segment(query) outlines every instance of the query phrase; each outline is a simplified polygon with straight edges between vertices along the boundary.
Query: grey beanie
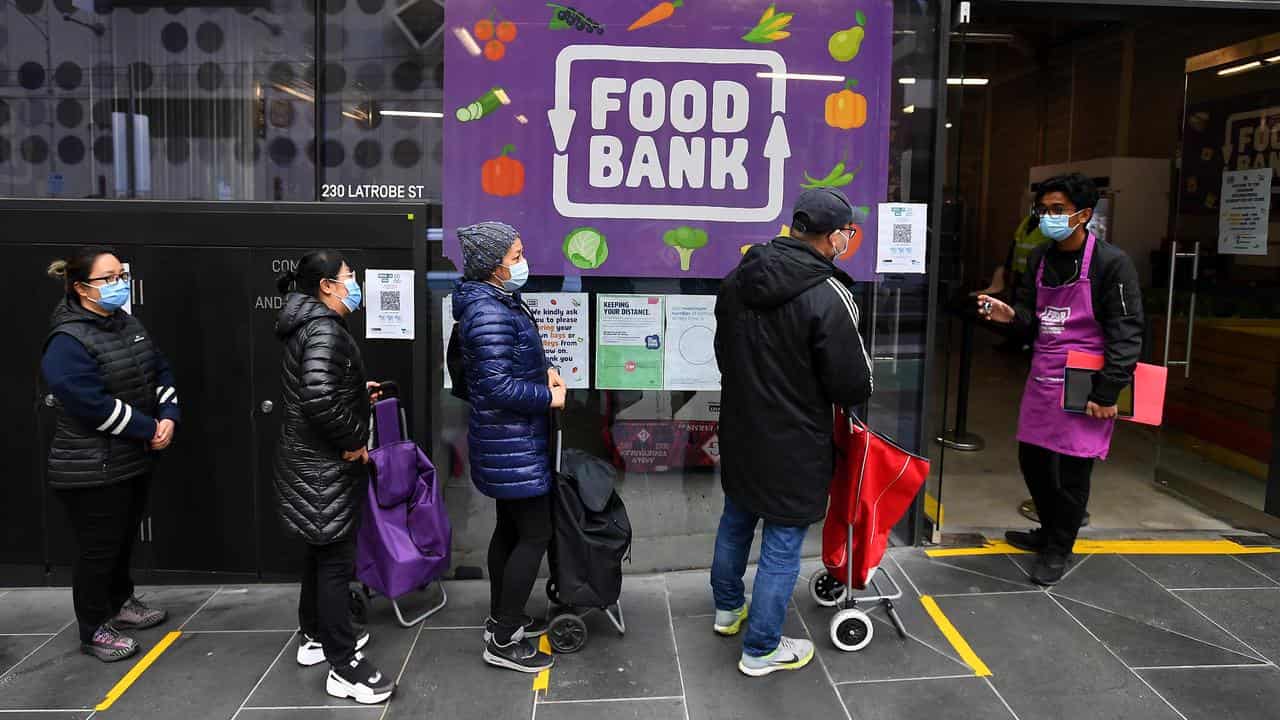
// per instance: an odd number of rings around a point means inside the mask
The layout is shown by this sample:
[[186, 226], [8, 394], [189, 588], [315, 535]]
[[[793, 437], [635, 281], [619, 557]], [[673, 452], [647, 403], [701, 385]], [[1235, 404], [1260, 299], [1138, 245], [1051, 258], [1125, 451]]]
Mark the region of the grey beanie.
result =
[[493, 221], [487, 221], [459, 228], [456, 231], [460, 241], [463, 255], [463, 273], [465, 279], [483, 281], [488, 280], [503, 260], [518, 236], [516, 229], [504, 223]]

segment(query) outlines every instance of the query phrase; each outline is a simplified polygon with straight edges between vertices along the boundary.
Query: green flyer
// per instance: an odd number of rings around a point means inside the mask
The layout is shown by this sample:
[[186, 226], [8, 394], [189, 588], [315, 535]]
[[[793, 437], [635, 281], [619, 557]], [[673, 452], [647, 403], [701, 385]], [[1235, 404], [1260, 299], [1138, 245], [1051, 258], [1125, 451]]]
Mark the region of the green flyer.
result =
[[660, 296], [628, 295], [598, 295], [597, 300], [597, 340], [596, 347], [595, 386], [599, 389], [630, 390], [655, 390], [663, 388], [664, 330], [664, 298]]

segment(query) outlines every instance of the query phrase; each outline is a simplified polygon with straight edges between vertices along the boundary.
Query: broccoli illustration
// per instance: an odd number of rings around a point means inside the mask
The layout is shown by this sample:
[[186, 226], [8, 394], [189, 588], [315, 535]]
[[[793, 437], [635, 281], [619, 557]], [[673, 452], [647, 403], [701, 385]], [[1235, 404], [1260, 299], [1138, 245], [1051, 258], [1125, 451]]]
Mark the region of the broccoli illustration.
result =
[[708, 237], [706, 231], [685, 226], [681, 226], [667, 231], [663, 236], [664, 244], [675, 249], [679, 255], [681, 270], [687, 272], [690, 268], [691, 257], [694, 251], [707, 245]]

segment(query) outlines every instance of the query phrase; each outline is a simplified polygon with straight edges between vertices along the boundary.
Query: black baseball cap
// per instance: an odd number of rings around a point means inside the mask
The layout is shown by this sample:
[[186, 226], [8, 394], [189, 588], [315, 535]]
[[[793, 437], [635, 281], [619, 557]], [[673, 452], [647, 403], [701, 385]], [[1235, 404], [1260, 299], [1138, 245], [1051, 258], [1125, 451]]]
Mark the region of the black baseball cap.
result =
[[824, 187], [804, 190], [796, 200], [793, 211], [792, 228], [800, 233], [824, 235], [845, 227], [853, 221], [853, 207], [844, 193], [835, 188]]

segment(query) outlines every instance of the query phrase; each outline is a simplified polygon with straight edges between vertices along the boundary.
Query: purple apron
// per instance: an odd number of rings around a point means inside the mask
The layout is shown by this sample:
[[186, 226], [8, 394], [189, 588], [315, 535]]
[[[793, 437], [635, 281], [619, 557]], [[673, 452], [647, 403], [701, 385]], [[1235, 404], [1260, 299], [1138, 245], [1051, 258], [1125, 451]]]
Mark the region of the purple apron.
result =
[[1093, 313], [1091, 284], [1088, 277], [1095, 246], [1094, 234], [1088, 234], [1078, 280], [1058, 287], [1046, 287], [1043, 283], [1045, 259], [1040, 262], [1036, 277], [1038, 335], [1034, 345], [1033, 361], [1022, 399], [1017, 437], [1019, 441], [1074, 457], [1103, 459], [1107, 457], [1114, 428], [1114, 420], [1100, 420], [1063, 410], [1064, 381], [1068, 352], [1073, 350], [1102, 356], [1106, 347], [1103, 332]]

